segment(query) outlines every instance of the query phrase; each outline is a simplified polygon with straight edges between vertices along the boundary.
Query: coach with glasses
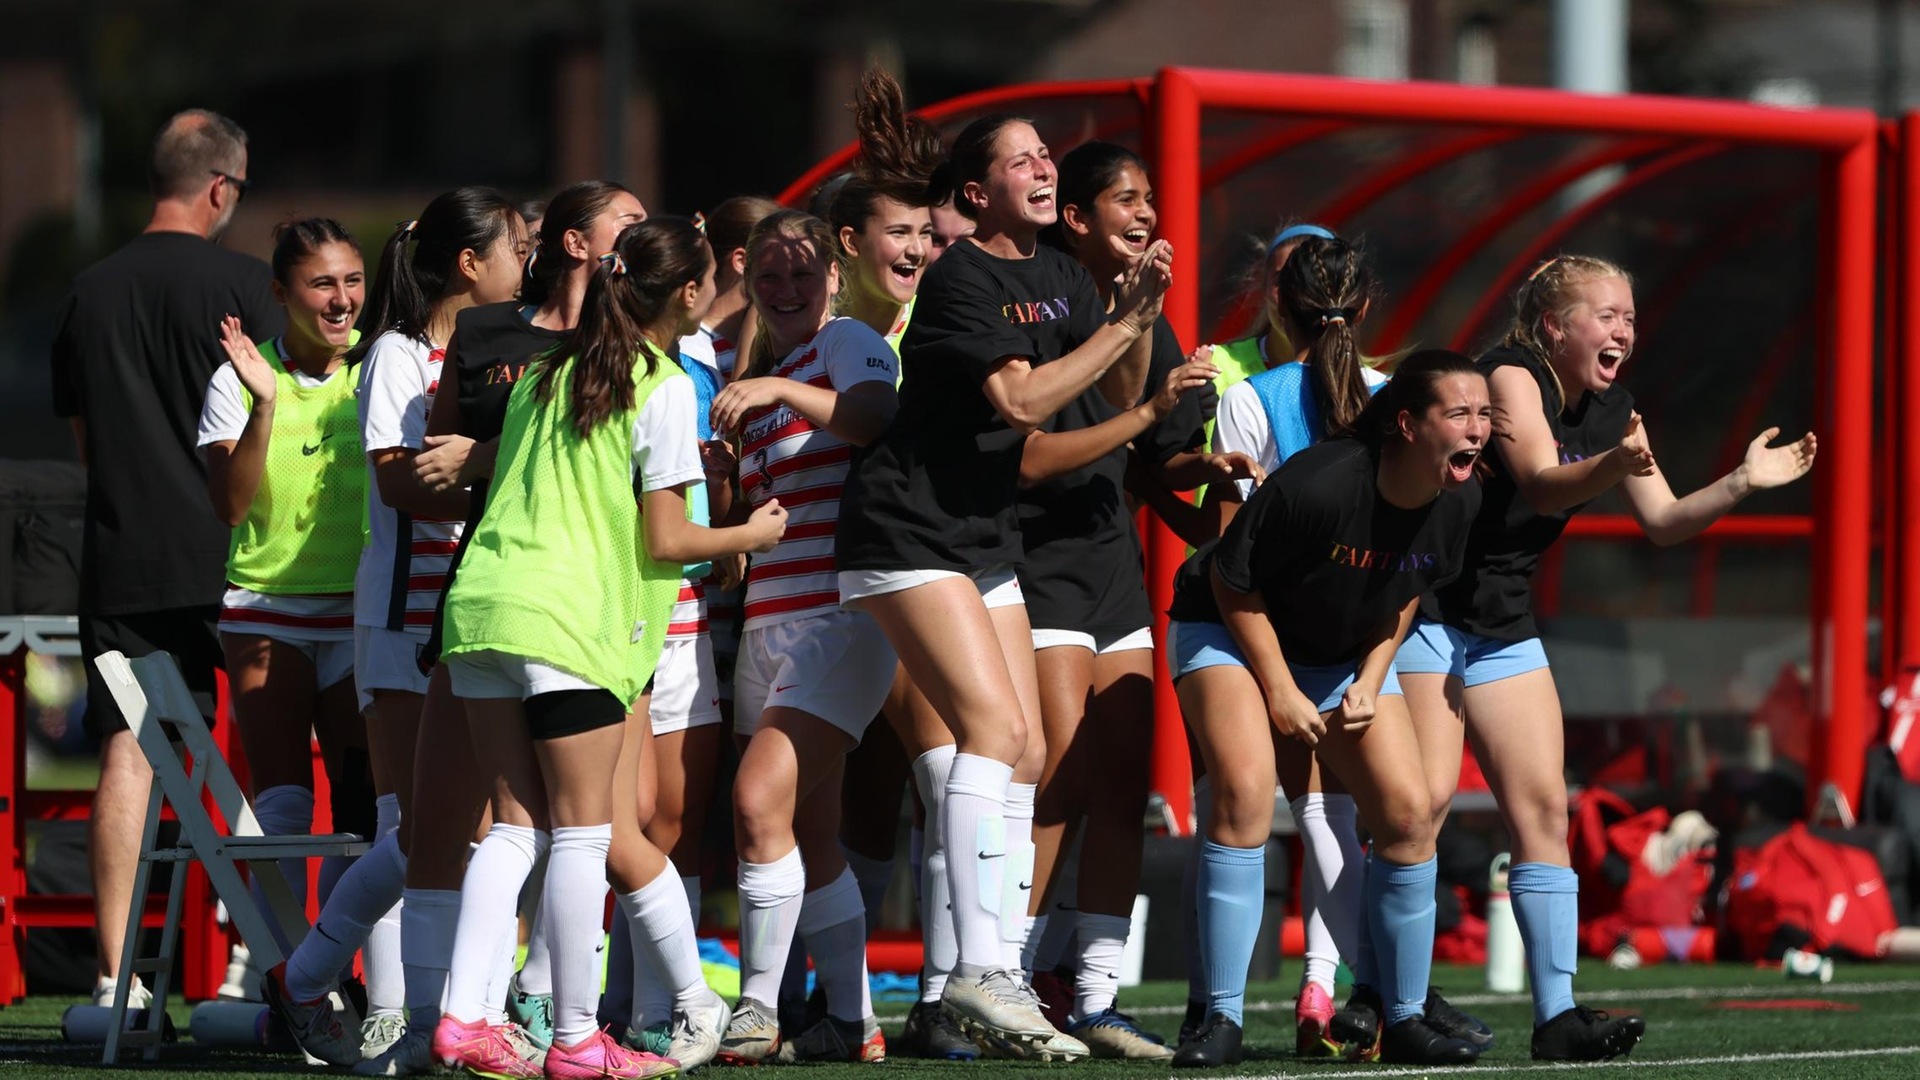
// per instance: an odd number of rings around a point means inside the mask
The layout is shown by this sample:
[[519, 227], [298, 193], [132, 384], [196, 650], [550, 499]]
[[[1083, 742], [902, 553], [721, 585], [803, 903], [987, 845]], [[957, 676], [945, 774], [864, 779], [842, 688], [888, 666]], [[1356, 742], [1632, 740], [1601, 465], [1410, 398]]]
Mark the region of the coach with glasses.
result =
[[[112, 1001], [152, 771], [91, 662], [111, 649], [136, 657], [161, 649], [174, 654], [205, 715], [212, 716], [216, 666], [222, 663], [216, 628], [230, 534], [208, 502], [204, 462], [194, 444], [205, 391], [214, 370], [225, 361], [217, 333], [223, 315], [235, 314], [253, 340], [267, 341], [284, 328], [266, 264], [216, 245], [249, 185], [246, 134], [233, 120], [198, 108], [172, 116], [154, 142], [150, 177], [155, 209], [143, 233], [78, 276], [63, 306], [52, 354], [55, 410], [70, 419], [88, 476], [81, 573], [80, 632], [89, 685], [86, 728], [102, 742], [102, 767], [89, 830], [89, 857], [99, 941], [96, 1003]], [[132, 1006], [144, 1006], [148, 994], [138, 985], [129, 992]]]

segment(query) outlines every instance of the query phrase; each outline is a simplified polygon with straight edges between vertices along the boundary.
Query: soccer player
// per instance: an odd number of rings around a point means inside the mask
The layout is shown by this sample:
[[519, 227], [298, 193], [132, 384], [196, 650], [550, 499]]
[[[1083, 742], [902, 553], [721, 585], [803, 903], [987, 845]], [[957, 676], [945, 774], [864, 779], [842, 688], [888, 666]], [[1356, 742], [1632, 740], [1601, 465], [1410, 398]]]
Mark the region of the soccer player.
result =
[[[275, 231], [274, 292], [287, 311], [287, 332], [256, 349], [235, 316], [222, 321], [221, 339], [230, 361], [213, 373], [200, 419], [199, 441], [207, 460], [208, 489], [217, 513], [233, 526], [220, 626], [236, 720], [248, 763], [254, 813], [266, 835], [310, 835], [314, 816], [312, 742], [318, 733], [333, 793], [332, 815], [336, 830], [366, 834], [374, 830], [374, 805], [362, 720], [355, 706], [352, 673], [353, 578], [362, 544], [366, 481], [354, 395], [355, 371], [344, 362], [367, 286], [361, 249], [342, 225], [330, 219], [312, 218], [284, 223]], [[305, 907], [307, 867], [304, 859], [282, 863], [296, 902]], [[351, 860], [331, 857], [323, 862], [319, 892], [322, 905]]]
[[[878, 620], [916, 686], [953, 728], [958, 745], [941, 811], [959, 956], [941, 1002], [962, 1026], [1009, 1053], [1039, 1057], [1081, 1057], [1086, 1049], [1048, 1024], [1019, 974], [1007, 965], [1001, 945], [1023, 929], [1031, 854], [1031, 800], [1009, 803], [1008, 788], [1040, 725], [1031, 635], [1015, 569], [1022, 557], [1015, 509], [1023, 438], [1096, 382], [1115, 405], [1134, 406], [1144, 385], [1152, 325], [1171, 274], [1171, 248], [1159, 241], [1131, 268], [1109, 311], [1084, 267], [1038, 242], [1038, 232], [1056, 219], [1053, 164], [1030, 122], [997, 114], [973, 122], [957, 137], [949, 164], [956, 202], [977, 221], [975, 235], [949, 250], [923, 282], [903, 345], [900, 413], [888, 431], [854, 459], [836, 541], [842, 601]], [[1038, 779], [1040, 760], [1034, 756], [1026, 790]]]
[[1431, 1028], [1422, 1017], [1433, 938], [1435, 851], [1414, 736], [1391, 662], [1423, 591], [1458, 574], [1480, 494], [1472, 472], [1492, 428], [1486, 383], [1465, 357], [1437, 350], [1417, 353], [1352, 422], [1351, 435], [1300, 451], [1262, 484], [1219, 541], [1190, 558], [1176, 578], [1169, 633], [1169, 660], [1184, 714], [1213, 781], [1213, 800], [1201, 860], [1199, 925], [1210, 995], [1208, 1020], [1173, 1056], [1175, 1066], [1213, 1066], [1241, 1060], [1241, 1003], [1258, 923], [1278, 758], [1309, 749], [1347, 782], [1374, 839], [1363, 907], [1373, 926], [1382, 985], [1393, 988], [1382, 1058], [1421, 1065], [1472, 1061], [1480, 1049]]
[[[1533, 1058], [1549, 1060], [1603, 1060], [1630, 1051], [1647, 1029], [1641, 1016], [1614, 1017], [1576, 1004], [1571, 989], [1576, 962], [1578, 880], [1569, 866], [1563, 734], [1559, 700], [1531, 612], [1529, 579], [1540, 558], [1579, 508], [1616, 484], [1645, 533], [1658, 544], [1675, 544], [1701, 532], [1752, 492], [1790, 483], [1810, 470], [1818, 447], [1812, 434], [1776, 447], [1777, 427], [1760, 433], [1731, 473], [1683, 498], [1676, 498], [1659, 468], [1629, 392], [1616, 382], [1637, 341], [1631, 279], [1606, 260], [1570, 254], [1546, 261], [1518, 290], [1515, 318], [1503, 343], [1480, 359], [1500, 422], [1485, 498], [1459, 579], [1428, 596], [1398, 659], [1425, 766], [1435, 828], [1443, 818], [1458, 781], [1465, 732], [1468, 726], [1514, 845], [1510, 889], [1526, 952], [1534, 1007]], [[1373, 1005], [1356, 993], [1361, 1015]]]
[[[468, 866], [446, 1008], [433, 1042], [441, 1061], [496, 1076], [655, 1076], [676, 1070], [674, 1061], [628, 1049], [596, 1025], [599, 928], [605, 881], [613, 880], [638, 948], [655, 949], [654, 965], [675, 987], [686, 1039], [675, 1038], [678, 1062], [702, 1063], [718, 1042], [720, 1003], [701, 979], [684, 892], [670, 862], [633, 830], [632, 850], [614, 850], [615, 787], [638, 782], [619, 773], [630, 710], [642, 695], [660, 653], [683, 564], [736, 550], [768, 550], [783, 532], [785, 512], [772, 503], [735, 529], [709, 530], [688, 520], [686, 489], [705, 478], [692, 428], [691, 383], [665, 353], [698, 324], [713, 296], [711, 251], [691, 221], [659, 217], [623, 229], [588, 286], [578, 326], [564, 346], [542, 355], [510, 398], [488, 505], [447, 601], [446, 652], [455, 693], [466, 700], [480, 770], [492, 786], [495, 823]], [[512, 924], [513, 900], [551, 836], [544, 897], [553, 975], [554, 1040], [538, 1066], [487, 1022], [470, 986], [486, 984]]]

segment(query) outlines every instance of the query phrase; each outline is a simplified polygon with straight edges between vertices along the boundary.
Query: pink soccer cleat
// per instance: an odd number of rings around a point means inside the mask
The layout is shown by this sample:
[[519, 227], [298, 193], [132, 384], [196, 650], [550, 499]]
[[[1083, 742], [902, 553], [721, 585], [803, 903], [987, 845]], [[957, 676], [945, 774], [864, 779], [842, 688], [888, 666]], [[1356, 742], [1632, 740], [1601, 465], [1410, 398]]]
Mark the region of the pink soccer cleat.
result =
[[434, 1032], [432, 1048], [434, 1058], [449, 1067], [462, 1070], [472, 1075], [500, 1080], [538, 1080], [544, 1075], [540, 1061], [530, 1059], [509, 1035], [505, 1025], [489, 1026], [484, 1019], [466, 1023], [444, 1014]]
[[574, 1045], [564, 1045], [557, 1037], [547, 1051], [544, 1076], [552, 1080], [602, 1080], [609, 1077], [618, 1080], [652, 1080], [677, 1075], [680, 1065], [672, 1059], [627, 1048], [603, 1030]]

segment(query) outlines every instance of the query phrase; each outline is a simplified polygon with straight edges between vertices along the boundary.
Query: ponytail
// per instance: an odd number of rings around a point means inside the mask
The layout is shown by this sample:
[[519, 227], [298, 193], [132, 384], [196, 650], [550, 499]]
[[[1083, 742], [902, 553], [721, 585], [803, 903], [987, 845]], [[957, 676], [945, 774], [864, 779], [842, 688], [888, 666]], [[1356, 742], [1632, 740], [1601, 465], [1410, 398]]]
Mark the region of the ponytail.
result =
[[487, 252], [519, 217], [517, 206], [502, 193], [488, 187], [462, 187], [436, 197], [416, 219], [399, 223], [382, 248], [376, 283], [369, 293], [362, 319], [363, 339], [347, 356], [348, 363], [358, 363], [382, 334], [395, 331], [421, 344], [431, 344], [426, 333], [436, 304], [443, 299], [454, 274], [455, 262], [463, 251]]
[[565, 340], [533, 361], [529, 371], [534, 399], [543, 404], [553, 400], [556, 380], [552, 377], [569, 356], [574, 359], [567, 392], [570, 421], [577, 434], [584, 439], [616, 413], [633, 408], [636, 389], [634, 366], [643, 357], [648, 378], [657, 371], [657, 349], [650, 345], [646, 333], [667, 315], [673, 295], [687, 284], [699, 282], [712, 264], [712, 255], [704, 237], [690, 220], [680, 217], [653, 217], [625, 228], [616, 239], [613, 250], [600, 258], [588, 283], [578, 324]]
[[1343, 240], [1312, 236], [1300, 244], [1281, 270], [1279, 281], [1280, 302], [1296, 344], [1306, 344], [1306, 362], [1313, 373], [1313, 391], [1323, 424], [1322, 438], [1351, 435], [1370, 398], [1355, 330], [1373, 290], [1373, 277], [1360, 248]]

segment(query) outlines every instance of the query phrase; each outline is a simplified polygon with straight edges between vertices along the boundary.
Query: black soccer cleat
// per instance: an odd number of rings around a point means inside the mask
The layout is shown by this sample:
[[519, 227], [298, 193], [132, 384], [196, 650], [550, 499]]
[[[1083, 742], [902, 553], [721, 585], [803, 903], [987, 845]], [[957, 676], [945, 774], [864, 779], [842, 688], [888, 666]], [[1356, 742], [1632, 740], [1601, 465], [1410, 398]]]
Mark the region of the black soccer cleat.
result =
[[1183, 1044], [1195, 1037], [1205, 1024], [1208, 1013], [1209, 1001], [1205, 999], [1197, 1000], [1189, 998], [1186, 1003], [1184, 1017], [1177, 1036], [1176, 1045]]
[[1173, 1067], [1214, 1067], [1241, 1063], [1243, 1032], [1241, 1025], [1219, 1013], [1213, 1013], [1193, 1037], [1182, 1042], [1174, 1054], [1171, 1063]]
[[933, 1060], [970, 1061], [979, 1058], [979, 1048], [940, 1007], [938, 1002], [919, 1001], [910, 1010], [901, 1038], [901, 1051], [907, 1056]]
[[1378, 1060], [1384, 1063], [1419, 1065], [1456, 1065], [1473, 1063], [1480, 1055], [1480, 1048], [1467, 1040], [1447, 1035], [1428, 1022], [1425, 1017], [1415, 1016], [1387, 1026], [1381, 1037]]
[[1444, 999], [1436, 988], [1430, 988], [1424, 1004], [1424, 1015], [1429, 1026], [1445, 1035], [1469, 1042], [1482, 1051], [1490, 1049], [1495, 1041], [1495, 1035], [1491, 1028], [1479, 1019], [1456, 1008]]
[[1379, 1058], [1382, 1023], [1383, 1005], [1379, 994], [1370, 987], [1355, 984], [1345, 1005], [1335, 1013], [1328, 1031], [1334, 1041], [1342, 1046], [1348, 1059], [1359, 1061], [1373, 1061]]
[[1630, 1015], [1613, 1018], [1608, 1013], [1577, 1005], [1534, 1029], [1531, 1048], [1533, 1060], [1582, 1061], [1606, 1060], [1629, 1053], [1645, 1034], [1646, 1024], [1643, 1017]]

